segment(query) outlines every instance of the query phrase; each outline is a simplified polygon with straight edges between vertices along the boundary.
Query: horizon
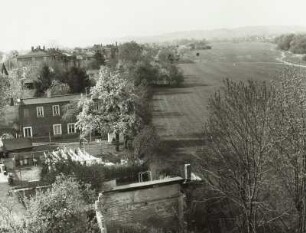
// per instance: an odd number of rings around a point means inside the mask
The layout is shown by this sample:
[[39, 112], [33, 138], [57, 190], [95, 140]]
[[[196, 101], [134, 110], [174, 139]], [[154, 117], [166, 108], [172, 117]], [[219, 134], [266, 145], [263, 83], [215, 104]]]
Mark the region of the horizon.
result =
[[29, 50], [31, 46], [40, 45], [66, 47], [72, 48], [78, 46], [82, 47], [91, 45], [95, 43], [109, 43], [123, 40], [127, 38], [139, 38], [155, 36], [180, 32], [231, 29], [247, 27], [292, 26], [306, 27], [306, 15], [302, 12], [306, 3], [301, 0], [295, 0], [279, 2], [275, 0], [234, 0], [230, 1], [222, 0], [177, 0], [156, 0], [152, 1], [134, 0], [127, 1], [119, 0], [112, 1], [108, 0], [97, 0], [77, 1], [67, 0], [63, 2], [59, 0], [47, 0], [43, 1], [35, 0], [24, 1], [20, 0], [12, 0], [2, 3], [3, 10], [0, 16], [2, 27], [0, 41], [0, 51], [7, 52], [13, 50]]

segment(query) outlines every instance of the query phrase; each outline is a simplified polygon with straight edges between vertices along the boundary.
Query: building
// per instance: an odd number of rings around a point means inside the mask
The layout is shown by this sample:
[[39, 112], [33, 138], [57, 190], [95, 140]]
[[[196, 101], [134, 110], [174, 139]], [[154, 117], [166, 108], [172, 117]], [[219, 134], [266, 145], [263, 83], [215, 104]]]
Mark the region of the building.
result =
[[17, 63], [19, 67], [35, 66], [39, 66], [43, 64], [46, 64], [50, 66], [56, 65], [60, 65], [64, 68], [68, 69], [69, 68], [78, 65], [76, 64], [77, 62], [76, 57], [67, 53], [63, 53], [58, 49], [50, 48], [52, 49], [46, 49], [44, 45], [42, 48], [39, 46], [35, 48], [33, 47], [32, 47], [30, 52], [26, 54], [17, 56]]
[[183, 211], [184, 201], [184, 196], [182, 190], [182, 184], [185, 180], [180, 177], [173, 177], [160, 180], [156, 180], [144, 182], [135, 183], [127, 185], [116, 186], [107, 191], [105, 191], [99, 195], [99, 198], [95, 205], [98, 222], [102, 233], [123, 232], [122, 230], [137, 227], [138, 227], [144, 230], [141, 232], [149, 232], [148, 230], [152, 228], [160, 230], [164, 232], [183, 232], [184, 226], [184, 215]]
[[23, 137], [27, 138], [38, 137], [55, 137], [72, 136], [77, 134], [75, 123], [77, 121], [65, 122], [62, 118], [64, 111], [64, 106], [72, 101], [78, 101], [81, 97], [81, 95], [67, 95], [63, 96], [55, 96], [49, 97], [35, 98], [21, 99], [19, 103], [19, 119], [20, 131]]

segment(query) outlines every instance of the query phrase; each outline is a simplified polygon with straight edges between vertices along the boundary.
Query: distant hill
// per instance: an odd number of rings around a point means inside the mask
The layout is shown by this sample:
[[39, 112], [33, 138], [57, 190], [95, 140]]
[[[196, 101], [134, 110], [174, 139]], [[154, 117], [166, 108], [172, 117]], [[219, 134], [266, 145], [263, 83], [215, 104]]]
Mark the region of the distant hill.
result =
[[165, 42], [174, 40], [187, 39], [202, 39], [204, 38], [209, 40], [213, 40], [232, 39], [246, 37], [257, 36], [268, 37], [272, 37], [287, 33], [306, 33], [306, 27], [296, 26], [252, 26], [248, 27], [244, 27], [229, 29], [200, 30], [183, 31], [164, 34], [152, 36], [136, 37], [127, 37], [121, 38], [117, 41], [127, 41], [134, 40], [138, 42], [146, 43], [151, 42]]

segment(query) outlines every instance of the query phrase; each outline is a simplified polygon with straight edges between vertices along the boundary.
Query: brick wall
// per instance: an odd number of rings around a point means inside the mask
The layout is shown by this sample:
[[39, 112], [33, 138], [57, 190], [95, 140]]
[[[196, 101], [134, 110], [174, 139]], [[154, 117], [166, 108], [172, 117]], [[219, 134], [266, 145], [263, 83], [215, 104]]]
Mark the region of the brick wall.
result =
[[121, 225], [123, 227], [134, 225], [141, 225], [149, 228], [153, 227], [156, 229], [161, 229], [173, 232], [181, 232], [183, 221], [183, 196], [181, 192], [180, 184], [169, 184], [161, 186], [128, 191], [104, 193], [96, 204], [97, 212], [98, 212], [97, 217], [103, 215], [104, 221], [107, 229], [107, 233], [117, 232]]

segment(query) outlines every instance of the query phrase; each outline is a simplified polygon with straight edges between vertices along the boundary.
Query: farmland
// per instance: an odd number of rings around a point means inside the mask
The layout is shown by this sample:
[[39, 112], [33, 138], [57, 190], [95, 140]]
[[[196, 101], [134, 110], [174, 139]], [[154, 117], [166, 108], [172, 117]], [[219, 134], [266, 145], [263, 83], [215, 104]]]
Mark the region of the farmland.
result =
[[[251, 42], [243, 43], [215, 43], [212, 50], [206, 50], [189, 52], [185, 57], [193, 62], [180, 64], [179, 67], [183, 70], [185, 78], [185, 82], [183, 86], [179, 88], [159, 88], [155, 90], [155, 94], [153, 100], [153, 121], [161, 138], [171, 146], [172, 156], [168, 155], [167, 159], [174, 163], [190, 162], [195, 154], [196, 149], [201, 145], [201, 134], [205, 120], [208, 116], [207, 106], [209, 97], [219, 88], [222, 86], [222, 82], [225, 78], [229, 78], [235, 81], [245, 81], [249, 79], [269, 82], [276, 78], [284, 65], [277, 59], [281, 56], [281, 52], [274, 49], [275, 45], [267, 43]], [[198, 51], [200, 56], [195, 56]]]

